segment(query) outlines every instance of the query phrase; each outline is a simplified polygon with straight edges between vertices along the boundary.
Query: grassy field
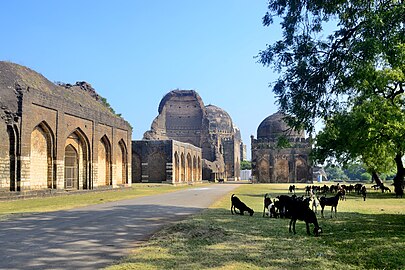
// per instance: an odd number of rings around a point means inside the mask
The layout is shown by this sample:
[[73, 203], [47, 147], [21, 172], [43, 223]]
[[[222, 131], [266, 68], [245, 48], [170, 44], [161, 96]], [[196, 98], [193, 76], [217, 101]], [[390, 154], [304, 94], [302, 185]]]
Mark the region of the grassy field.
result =
[[120, 200], [133, 198], [167, 192], [177, 191], [178, 190], [193, 187], [188, 185], [180, 186], [175, 186], [164, 184], [131, 184], [133, 188], [100, 192], [93, 192], [85, 194], [77, 194], [43, 198], [37, 198], [22, 200], [0, 202], [0, 220], [6, 219], [12, 216], [20, 215], [26, 213], [46, 212], [53, 211], [70, 209], [78, 207]]
[[[370, 190], [365, 203], [359, 195], [349, 194], [346, 201], [339, 201], [337, 218], [330, 218], [330, 206], [325, 211], [325, 218], [317, 217], [324, 233], [319, 237], [307, 236], [304, 222], [298, 221], [296, 226], [297, 235], [288, 233], [289, 220], [285, 219], [262, 218], [264, 192], [273, 195], [286, 194], [288, 185], [276, 184], [243, 185], [233, 192], [257, 213], [252, 216], [231, 215], [229, 196], [217, 202], [209, 209], [186, 220], [168, 227], [154, 235], [151, 239], [134, 250], [131, 255], [115, 265], [108, 268], [110, 270], [139, 269], [333, 269], [405, 269], [405, 199], [395, 199], [393, 193], [382, 194]], [[304, 185], [298, 185], [297, 195], [304, 194]]]

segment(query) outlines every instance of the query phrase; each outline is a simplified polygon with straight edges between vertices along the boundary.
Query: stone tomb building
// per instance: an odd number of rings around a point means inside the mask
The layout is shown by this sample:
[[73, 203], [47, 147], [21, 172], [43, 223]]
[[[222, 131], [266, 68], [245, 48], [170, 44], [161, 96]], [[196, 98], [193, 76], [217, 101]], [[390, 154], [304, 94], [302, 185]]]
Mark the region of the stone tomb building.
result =
[[191, 144], [172, 140], [141, 140], [132, 142], [133, 168], [133, 182], [145, 182], [168, 183], [175, 184], [195, 182], [201, 182], [202, 178], [202, 157], [201, 148], [195, 146]]
[[[143, 140], [173, 140], [193, 145], [201, 149], [202, 153], [202, 176], [204, 180], [210, 180], [214, 181], [218, 179], [231, 180], [235, 180], [239, 179], [240, 169], [240, 150], [241, 138], [239, 129], [235, 127], [229, 114], [219, 107], [212, 105], [205, 106], [201, 98], [197, 92], [193, 90], [173, 90], [164, 96], [159, 105], [158, 111], [159, 115], [154, 120], [149, 131], [145, 132]], [[186, 174], [186, 181], [191, 181], [189, 180]], [[174, 174], [178, 173], [174, 168]]]
[[131, 136], [132, 130], [128, 122], [116, 115], [103, 103], [101, 98], [89, 84], [82, 82], [75, 85], [55, 85], [39, 74], [23, 66], [7, 62], [0, 62], [0, 141], [0, 191], [18, 191], [83, 190], [131, 185]]
[[[312, 169], [309, 160], [309, 156], [311, 149], [310, 140], [305, 138], [304, 132], [298, 132], [291, 130], [283, 119], [283, 114], [278, 112], [263, 120], [259, 126], [257, 132], [257, 140], [251, 135], [252, 167], [252, 174], [255, 181], [262, 183], [301, 183], [312, 182]], [[281, 148], [277, 147], [277, 143], [280, 136], [285, 136], [289, 143], [289, 147], [285, 148]]]

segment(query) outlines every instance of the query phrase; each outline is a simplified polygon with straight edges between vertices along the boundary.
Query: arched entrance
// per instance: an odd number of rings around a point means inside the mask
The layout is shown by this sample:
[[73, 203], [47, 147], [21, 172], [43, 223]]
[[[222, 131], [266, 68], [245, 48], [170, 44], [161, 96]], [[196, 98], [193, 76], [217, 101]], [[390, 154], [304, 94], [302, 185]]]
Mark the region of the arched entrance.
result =
[[128, 182], [127, 178], [128, 180], [127, 174], [128, 176], [127, 167], [127, 152], [125, 144], [122, 139], [118, 144], [119, 146], [119, 150], [117, 151], [116, 160], [116, 183], [119, 184], [127, 184]]
[[70, 144], [65, 147], [65, 157], [64, 161], [65, 167], [64, 166], [65, 170], [64, 188], [67, 189], [77, 189], [79, 185], [79, 156], [77, 150]]
[[33, 190], [51, 188], [53, 187], [54, 169], [53, 170], [54, 160], [54, 155], [53, 134], [48, 126], [44, 121], [34, 128], [31, 134], [30, 157], [30, 188]]
[[180, 169], [179, 158], [177, 151], [176, 151], [174, 155], [174, 180], [175, 182], [179, 182], [180, 173]]
[[101, 185], [105, 185], [107, 186], [112, 185], [111, 168], [111, 145], [107, 137], [103, 136], [99, 142], [98, 145], [98, 183]]
[[185, 179], [189, 182], [192, 181], [192, 162], [191, 155], [189, 154], [187, 154], [187, 179]]

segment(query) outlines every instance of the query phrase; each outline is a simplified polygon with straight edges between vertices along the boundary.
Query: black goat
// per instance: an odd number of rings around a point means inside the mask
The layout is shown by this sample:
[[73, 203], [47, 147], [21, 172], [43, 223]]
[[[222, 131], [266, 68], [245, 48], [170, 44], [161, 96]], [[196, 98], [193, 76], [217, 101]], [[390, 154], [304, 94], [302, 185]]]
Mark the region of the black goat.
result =
[[324, 217], [323, 213], [324, 211], [324, 207], [327, 206], [331, 206], [331, 217], [333, 217], [333, 208], [335, 208], [335, 218], [337, 214], [337, 207], [339, 200], [339, 199], [342, 194], [340, 191], [333, 197], [327, 198], [323, 196], [323, 197], [320, 198], [321, 213], [322, 217]]
[[361, 189], [361, 191], [360, 191], [363, 197], [363, 200], [366, 201], [366, 194], [367, 196], [366, 186], [362, 186]]
[[235, 194], [232, 194], [231, 199], [231, 212], [233, 216], [234, 212], [237, 214], [236, 209], [238, 209], [240, 215], [244, 215], [244, 213], [245, 211], [249, 213], [251, 217], [254, 213], [254, 210], [250, 208], [237, 197], [236, 198]]
[[380, 188], [383, 194], [385, 191], [389, 191], [391, 194], [391, 189], [387, 187], [382, 183], [380, 186]]
[[320, 236], [318, 235], [322, 232], [322, 228], [319, 226], [315, 213], [310, 209], [305, 201], [295, 199], [292, 204], [291, 207], [290, 211], [291, 215], [291, 218], [289, 226], [289, 231], [291, 234], [291, 225], [293, 228], [292, 232], [293, 230], [294, 234], [296, 234], [295, 225], [297, 220], [301, 220], [305, 222], [306, 224], [306, 230], [308, 235], [311, 235], [309, 227], [309, 224], [314, 224], [314, 227], [313, 232], [315, 236]]
[[[267, 192], [264, 196], [264, 204], [263, 217], [265, 216], [265, 212], [272, 203], [270, 196], [269, 196]], [[269, 217], [270, 215], [270, 210], [269, 212]]]
[[295, 195], [295, 189], [296, 189], [295, 185], [290, 185], [289, 188], [289, 193], [294, 193]]

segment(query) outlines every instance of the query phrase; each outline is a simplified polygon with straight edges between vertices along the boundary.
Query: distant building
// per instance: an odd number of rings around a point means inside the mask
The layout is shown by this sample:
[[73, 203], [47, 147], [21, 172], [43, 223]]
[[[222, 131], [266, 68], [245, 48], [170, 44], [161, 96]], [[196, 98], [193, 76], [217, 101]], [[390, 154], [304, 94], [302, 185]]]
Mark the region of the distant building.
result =
[[240, 146], [241, 140], [240, 131], [234, 125], [231, 118], [227, 112], [217, 106], [211, 105], [205, 106], [201, 98], [197, 92], [193, 90], [173, 90], [164, 96], [159, 105], [158, 115], [154, 120], [149, 131], [145, 132], [144, 136], [144, 140], [174, 140], [185, 143], [188, 143], [200, 148], [202, 152], [202, 167], [203, 179], [214, 181], [218, 179], [233, 180], [239, 179], [240, 167]]
[[196, 182], [202, 182], [202, 157], [201, 148], [194, 146], [194, 145], [173, 140], [141, 140], [132, 142], [132, 147], [133, 173], [132, 178], [134, 182], [155, 183], [169, 183], [174, 184]]
[[[257, 140], [251, 135], [252, 159], [252, 173], [255, 181], [263, 183], [303, 183], [312, 181], [312, 169], [309, 160], [309, 154], [311, 150], [311, 146], [309, 140], [305, 138], [304, 132], [298, 132], [290, 129], [283, 119], [283, 116], [279, 111], [263, 120], [259, 126], [257, 132]], [[283, 135], [288, 141], [290, 146], [286, 148], [279, 148], [277, 145], [278, 140]]]

